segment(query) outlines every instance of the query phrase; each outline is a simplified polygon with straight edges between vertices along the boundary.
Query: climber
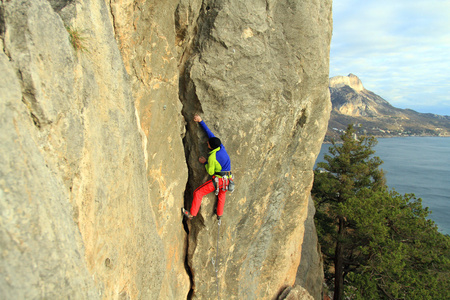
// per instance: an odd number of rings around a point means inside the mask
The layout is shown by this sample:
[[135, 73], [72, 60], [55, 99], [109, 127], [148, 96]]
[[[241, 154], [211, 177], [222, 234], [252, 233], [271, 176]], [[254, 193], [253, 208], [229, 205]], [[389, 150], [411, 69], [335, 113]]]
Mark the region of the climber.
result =
[[207, 173], [213, 177], [194, 191], [192, 204], [190, 212], [182, 208], [183, 215], [190, 219], [196, 216], [199, 210], [203, 196], [215, 191], [218, 198], [217, 208], [216, 212], [218, 221], [222, 215], [226, 197], [226, 193], [231, 176], [231, 170], [230, 159], [224, 147], [219, 138], [215, 137], [205, 123], [197, 113], [194, 117], [194, 121], [200, 124], [200, 125], [206, 133], [208, 137], [207, 145], [210, 150], [208, 159], [204, 158], [203, 156], [199, 158], [199, 162], [205, 165]]

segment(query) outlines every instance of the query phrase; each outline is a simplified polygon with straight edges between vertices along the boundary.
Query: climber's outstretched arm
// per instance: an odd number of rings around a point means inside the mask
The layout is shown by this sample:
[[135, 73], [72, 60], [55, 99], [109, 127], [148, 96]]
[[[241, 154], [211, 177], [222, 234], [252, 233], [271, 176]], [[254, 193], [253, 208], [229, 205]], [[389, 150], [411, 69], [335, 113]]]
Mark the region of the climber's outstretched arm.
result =
[[210, 138], [215, 137], [215, 136], [207, 126], [205, 123], [197, 113], [194, 117], [194, 121], [199, 123], [206, 133], [207, 133], [209, 139]]

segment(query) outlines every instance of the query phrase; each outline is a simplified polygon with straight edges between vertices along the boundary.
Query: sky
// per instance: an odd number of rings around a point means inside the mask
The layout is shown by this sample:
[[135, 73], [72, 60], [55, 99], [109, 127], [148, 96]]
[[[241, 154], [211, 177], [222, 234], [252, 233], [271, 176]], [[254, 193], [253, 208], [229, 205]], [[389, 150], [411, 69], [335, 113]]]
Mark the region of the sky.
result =
[[450, 0], [333, 0], [333, 35], [331, 43], [330, 62], [330, 77], [337, 76], [347, 76], [350, 72], [360, 78], [365, 88], [377, 94], [396, 107], [412, 109], [424, 113], [431, 113], [443, 115], [450, 115]]

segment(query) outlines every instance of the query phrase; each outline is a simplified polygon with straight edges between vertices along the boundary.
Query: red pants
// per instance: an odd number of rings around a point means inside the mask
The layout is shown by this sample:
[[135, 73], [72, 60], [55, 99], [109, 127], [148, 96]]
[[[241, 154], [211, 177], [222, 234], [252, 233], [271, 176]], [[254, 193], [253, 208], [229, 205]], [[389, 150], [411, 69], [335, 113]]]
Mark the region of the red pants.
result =
[[[193, 194], [193, 200], [190, 212], [192, 216], [196, 216], [199, 210], [203, 196], [215, 191], [213, 180], [209, 180], [195, 190]], [[217, 209], [217, 216], [222, 216], [225, 202], [226, 198], [226, 191], [222, 190], [223, 181], [222, 178], [219, 178], [219, 189]]]

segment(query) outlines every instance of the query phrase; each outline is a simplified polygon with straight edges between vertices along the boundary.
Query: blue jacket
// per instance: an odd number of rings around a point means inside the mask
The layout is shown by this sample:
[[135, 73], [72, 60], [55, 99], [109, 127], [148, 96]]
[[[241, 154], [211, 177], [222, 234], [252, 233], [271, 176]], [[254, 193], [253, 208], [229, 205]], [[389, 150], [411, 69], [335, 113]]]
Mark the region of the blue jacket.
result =
[[[214, 175], [215, 172], [219, 172], [221, 171], [225, 172], [227, 171], [231, 171], [231, 165], [229, 156], [227, 153], [223, 144], [221, 144], [220, 147], [212, 150], [209, 154], [208, 160], [205, 166], [207, 171], [209, 175]], [[199, 122], [199, 123], [206, 133], [210, 139], [215, 136], [210, 130], [207, 126], [204, 121]]]

